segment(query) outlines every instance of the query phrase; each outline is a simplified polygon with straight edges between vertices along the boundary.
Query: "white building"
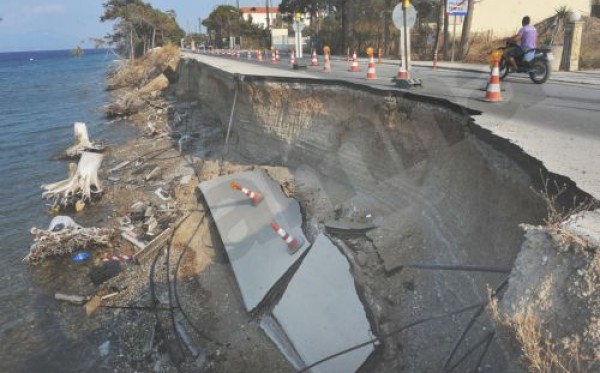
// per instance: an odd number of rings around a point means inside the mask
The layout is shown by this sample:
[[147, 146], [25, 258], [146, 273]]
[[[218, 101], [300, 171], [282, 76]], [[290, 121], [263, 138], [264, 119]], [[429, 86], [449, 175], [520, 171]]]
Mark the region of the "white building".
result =
[[268, 12], [270, 20], [270, 24], [273, 25], [274, 20], [280, 15], [279, 10], [277, 6], [270, 6], [267, 13], [266, 7], [253, 7], [240, 7], [243, 17], [247, 21], [251, 16], [252, 20], [252, 23], [260, 27], [265, 28], [267, 27], [267, 14]]

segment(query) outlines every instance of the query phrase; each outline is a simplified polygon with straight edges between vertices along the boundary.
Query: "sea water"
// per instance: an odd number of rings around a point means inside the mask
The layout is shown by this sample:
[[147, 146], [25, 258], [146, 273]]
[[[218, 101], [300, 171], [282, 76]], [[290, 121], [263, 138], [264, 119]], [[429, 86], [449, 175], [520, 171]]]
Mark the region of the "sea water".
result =
[[[91, 318], [85, 318], [79, 308], [56, 302], [53, 297], [55, 291], [76, 293], [86, 276], [87, 270], [82, 264], [72, 262], [69, 258], [53, 260], [38, 266], [29, 266], [21, 261], [33, 240], [29, 231], [31, 227], [47, 228], [52, 216], [47, 212], [40, 185], [65, 179], [68, 175], [68, 162], [58, 156], [73, 142], [73, 123], [77, 121], [86, 122], [91, 140], [104, 140], [113, 144], [121, 143], [134, 134], [134, 129], [122, 122], [108, 122], [100, 108], [108, 102], [108, 94], [105, 90], [105, 78], [108, 69], [115, 65], [114, 57], [105, 51], [87, 51], [82, 57], [71, 57], [68, 51], [48, 51], [0, 53], [0, 372], [68, 372], [98, 370], [98, 347], [106, 330]], [[100, 219], [99, 212], [92, 208], [73, 218], [82, 225]]]

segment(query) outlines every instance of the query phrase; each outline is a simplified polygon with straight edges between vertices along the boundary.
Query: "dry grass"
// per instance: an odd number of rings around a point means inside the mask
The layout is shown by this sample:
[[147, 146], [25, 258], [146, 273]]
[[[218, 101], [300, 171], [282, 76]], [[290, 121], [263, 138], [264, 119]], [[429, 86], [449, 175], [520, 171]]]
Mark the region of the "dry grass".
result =
[[522, 355], [521, 363], [530, 373], [582, 373], [591, 372], [595, 358], [582, 354], [582, 340], [578, 335], [562, 338], [558, 343], [553, 337], [551, 332], [545, 327], [547, 322], [541, 320], [532, 303], [524, 308], [520, 313], [513, 317], [508, 317], [500, 313], [498, 309], [498, 302], [497, 298], [492, 298], [489, 307], [490, 314], [497, 325], [507, 331], [520, 348]]
[[[582, 17], [585, 22], [582, 39], [580, 65], [580, 69], [595, 69], [600, 68], [600, 50], [598, 49], [600, 45], [600, 18], [586, 17]], [[472, 37], [468, 52], [464, 62], [475, 63], [487, 63], [490, 52], [500, 46], [504, 45], [505, 38], [498, 39], [494, 39], [491, 34], [485, 33], [476, 33]], [[552, 39], [552, 30], [551, 25], [554, 23], [555, 17], [550, 17], [540, 22], [535, 25], [539, 32], [539, 39], [542, 44], [546, 44]], [[562, 45], [564, 40], [564, 29], [561, 27], [554, 36], [554, 45]]]

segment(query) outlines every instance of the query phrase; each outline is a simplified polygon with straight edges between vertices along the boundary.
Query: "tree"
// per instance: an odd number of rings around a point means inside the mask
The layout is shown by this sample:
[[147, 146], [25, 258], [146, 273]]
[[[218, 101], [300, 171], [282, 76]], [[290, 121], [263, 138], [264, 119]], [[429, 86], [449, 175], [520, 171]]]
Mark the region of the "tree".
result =
[[460, 59], [464, 59], [468, 51], [473, 16], [474, 10], [475, 0], [468, 0], [468, 11], [466, 16], [464, 20], [461, 38], [460, 49], [459, 55]]
[[263, 39], [266, 31], [253, 24], [251, 19], [244, 20], [241, 11], [235, 7], [227, 5], [220, 5], [201, 23], [207, 28], [209, 34], [215, 32], [215, 43], [217, 48], [223, 48], [223, 38], [234, 36], [240, 36], [255, 41]]
[[446, 9], [446, 0], [439, 0], [438, 7], [439, 11], [436, 24], [436, 34], [433, 48], [432, 53], [432, 60], [434, 60], [439, 50], [441, 38], [442, 38], [444, 25], [444, 21]]
[[[131, 59], [146, 52], [150, 48], [154, 48], [157, 44], [161, 45], [167, 42], [178, 42], [184, 35], [183, 31], [176, 22], [174, 11], [163, 12], [140, 0], [109, 0], [103, 4], [104, 12], [99, 19], [103, 22], [110, 21], [116, 21], [114, 27], [114, 32], [109, 35], [109, 43], [117, 46], [117, 49], [127, 53]], [[157, 42], [157, 33], [161, 32], [161, 37]]]

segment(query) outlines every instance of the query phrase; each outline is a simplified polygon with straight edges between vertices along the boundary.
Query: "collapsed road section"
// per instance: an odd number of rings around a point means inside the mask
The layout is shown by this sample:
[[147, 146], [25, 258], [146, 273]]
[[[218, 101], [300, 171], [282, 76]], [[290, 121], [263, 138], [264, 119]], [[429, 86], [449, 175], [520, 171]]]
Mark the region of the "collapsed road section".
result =
[[[340, 371], [393, 372], [482, 370], [488, 372], [518, 371], [519, 353], [495, 338], [494, 324], [485, 312], [490, 292], [495, 296], [505, 291], [508, 276], [525, 238], [518, 224], [541, 224], [547, 211], [543, 201], [535, 191], [546, 185], [561, 185], [561, 193], [555, 202], [566, 205], [576, 198], [588, 197], [567, 179], [547, 172], [542, 164], [508, 142], [474, 125], [468, 110], [444, 101], [392, 91], [383, 91], [341, 82], [237, 76], [190, 59], [181, 64], [177, 95], [197, 157], [243, 165], [287, 167], [294, 175], [294, 199], [298, 201], [303, 220], [283, 212], [290, 203], [275, 197], [277, 187], [258, 173], [232, 175], [200, 186], [215, 221], [247, 311], [263, 319], [262, 327], [296, 369], [307, 369], [313, 363], [323, 360], [323, 364], [310, 368], [317, 372], [331, 362], [354, 359]], [[307, 243], [291, 256], [270, 225], [278, 217], [284, 230]], [[345, 322], [357, 324], [355, 332], [345, 346], [320, 334], [326, 326], [334, 330]], [[257, 206], [252, 198], [228, 186], [231, 181], [265, 196]], [[321, 256], [341, 252], [350, 263], [351, 287], [338, 259]], [[347, 301], [353, 304], [326, 317], [319, 311]], [[342, 277], [344, 285], [336, 292], [328, 287], [328, 275]], [[316, 355], [314, 348], [325, 340], [330, 347]], [[346, 349], [343, 360], [324, 359]], [[292, 309], [302, 298], [306, 313]], [[240, 217], [252, 213], [254, 218], [245, 224]], [[325, 295], [327, 302], [320, 302], [315, 290]], [[323, 281], [314, 285], [302, 280], [308, 278]], [[315, 261], [323, 265], [313, 275]], [[331, 226], [329, 239], [322, 235]], [[322, 316], [313, 320], [313, 311]], [[326, 248], [315, 245], [326, 241]]]

